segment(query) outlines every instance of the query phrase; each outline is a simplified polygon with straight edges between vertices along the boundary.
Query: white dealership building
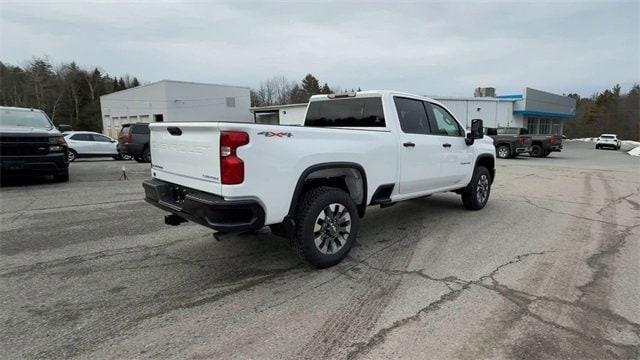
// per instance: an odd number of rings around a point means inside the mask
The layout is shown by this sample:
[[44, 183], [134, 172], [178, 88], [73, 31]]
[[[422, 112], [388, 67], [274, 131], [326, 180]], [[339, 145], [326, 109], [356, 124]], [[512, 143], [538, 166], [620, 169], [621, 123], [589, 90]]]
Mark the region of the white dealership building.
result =
[[[454, 116], [469, 129], [472, 119], [482, 119], [485, 127], [522, 127], [527, 128], [531, 134], [562, 134], [565, 120], [574, 117], [576, 104], [575, 100], [569, 97], [526, 87], [521, 94], [497, 95], [496, 97], [494, 88], [477, 88], [474, 97], [459, 97], [428, 95], [427, 96], [441, 102], [452, 112]], [[300, 125], [304, 124], [304, 117], [307, 104], [293, 104], [289, 105], [271, 106], [251, 108], [257, 123]]]
[[101, 111], [103, 123], [103, 133], [116, 138], [122, 124], [140, 122], [154, 122], [169, 121], [173, 122], [190, 121], [215, 121], [254, 122], [253, 116], [250, 111], [250, 88], [244, 87], [190, 82], [166, 80], [160, 81], [100, 96]]

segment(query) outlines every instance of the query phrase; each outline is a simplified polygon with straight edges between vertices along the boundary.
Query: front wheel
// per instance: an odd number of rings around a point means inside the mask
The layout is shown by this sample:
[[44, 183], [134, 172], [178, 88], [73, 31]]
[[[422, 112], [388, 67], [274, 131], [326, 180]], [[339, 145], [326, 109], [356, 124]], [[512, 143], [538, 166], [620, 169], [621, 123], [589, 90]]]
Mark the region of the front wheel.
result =
[[57, 182], [68, 182], [69, 180], [69, 170], [67, 169], [61, 173], [54, 175], [54, 181]]
[[484, 166], [479, 166], [475, 168], [471, 181], [463, 191], [461, 195], [464, 208], [471, 210], [480, 210], [485, 206], [489, 198], [491, 187], [491, 176], [488, 170]]
[[299, 256], [315, 267], [324, 268], [338, 264], [348, 253], [357, 235], [359, 220], [357, 209], [349, 194], [342, 190], [330, 187], [318, 187], [307, 192], [303, 195], [297, 209], [296, 216], [296, 230], [292, 244]]

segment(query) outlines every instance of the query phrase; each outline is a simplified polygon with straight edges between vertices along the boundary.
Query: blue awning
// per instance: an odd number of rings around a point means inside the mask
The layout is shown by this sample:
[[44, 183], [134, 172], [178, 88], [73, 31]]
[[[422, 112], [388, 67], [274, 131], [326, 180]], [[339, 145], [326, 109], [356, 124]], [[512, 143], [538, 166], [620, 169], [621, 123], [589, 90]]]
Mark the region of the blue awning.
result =
[[514, 110], [512, 114], [516, 114], [526, 116], [552, 117], [564, 118], [568, 118], [575, 117], [575, 114], [556, 113], [552, 112], [531, 111], [525, 110]]
[[521, 94], [513, 94], [509, 95], [502, 95], [496, 96], [496, 98], [501, 99], [523, 99], [523, 95]]

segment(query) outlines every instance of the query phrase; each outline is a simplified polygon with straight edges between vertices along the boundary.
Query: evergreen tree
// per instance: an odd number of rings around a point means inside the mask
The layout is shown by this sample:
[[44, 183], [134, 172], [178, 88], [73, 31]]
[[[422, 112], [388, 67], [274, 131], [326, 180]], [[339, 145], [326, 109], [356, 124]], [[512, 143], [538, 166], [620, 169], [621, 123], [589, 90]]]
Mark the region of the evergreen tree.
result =
[[135, 77], [134, 77], [131, 83], [131, 87], [135, 87], [140, 86], [140, 84], [137, 78]]
[[123, 78], [121, 77], [118, 81], [118, 86], [119, 90], [123, 90], [127, 88], [126, 84]]
[[322, 88], [320, 93], [323, 94], [331, 94], [332, 92], [330, 88], [326, 82], [325, 82]]
[[307, 98], [307, 102], [309, 97], [316, 94], [320, 94], [321, 92], [320, 86], [318, 80], [311, 74], [307, 74], [303, 80], [302, 81], [302, 88], [308, 96]]
[[308, 102], [309, 98], [309, 96], [304, 89], [303, 89], [297, 84], [296, 84], [292, 87], [289, 104], [290, 103], [304, 103]]

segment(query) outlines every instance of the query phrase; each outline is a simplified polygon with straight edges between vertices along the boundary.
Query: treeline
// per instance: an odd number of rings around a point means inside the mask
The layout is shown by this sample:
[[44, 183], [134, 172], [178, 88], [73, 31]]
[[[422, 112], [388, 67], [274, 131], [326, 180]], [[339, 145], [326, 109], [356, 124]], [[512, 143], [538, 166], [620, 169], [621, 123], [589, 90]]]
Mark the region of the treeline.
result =
[[67, 124], [78, 130], [102, 131], [102, 125], [99, 100], [100, 96], [117, 91], [141, 85], [136, 77], [125, 76], [119, 78], [104, 74], [97, 68], [87, 69], [80, 68], [75, 62], [59, 64], [55, 66], [46, 58], [33, 58], [23, 67], [7, 64], [0, 61], [0, 105], [5, 106], [36, 108], [45, 111], [56, 125]]
[[619, 135], [624, 139], [633, 140], [640, 140], [640, 85], [636, 84], [625, 94], [621, 92], [621, 88], [618, 84], [611, 88], [587, 98], [583, 98], [574, 93], [567, 95], [577, 100], [576, 117], [566, 121], [564, 128], [565, 135], [570, 138], [595, 137], [603, 133], [611, 133]]
[[[59, 64], [55, 66], [46, 58], [33, 58], [22, 67], [0, 62], [0, 105], [5, 106], [30, 107], [44, 110], [56, 124], [67, 124], [78, 130], [102, 131], [102, 125], [99, 100], [99, 96], [141, 85], [137, 78], [128, 76], [118, 77], [103, 74], [98, 67], [87, 69], [80, 68], [75, 62]], [[635, 84], [625, 95], [618, 85], [589, 97], [584, 98], [574, 93], [567, 95], [577, 100], [576, 117], [565, 122], [564, 133], [569, 137], [594, 137], [604, 133], [615, 133], [626, 139], [640, 140], [640, 85]], [[298, 103], [306, 103], [312, 95], [335, 93], [343, 91], [340, 87], [323, 84], [312, 74], [308, 74], [299, 82], [291, 81], [284, 77], [275, 77], [260, 83], [259, 87], [251, 90], [251, 106], [263, 106]]]
[[[308, 102], [311, 96], [317, 94], [326, 94], [337, 93], [342, 91], [340, 87], [334, 86], [330, 87], [326, 82], [321, 86], [319, 80], [311, 74], [307, 74], [299, 83], [289, 80], [284, 76], [274, 77], [260, 83], [259, 88], [251, 90], [251, 106], [263, 106], [287, 104], [304, 103]], [[359, 87], [357, 91], [362, 91]], [[350, 91], [356, 91], [352, 88]]]

